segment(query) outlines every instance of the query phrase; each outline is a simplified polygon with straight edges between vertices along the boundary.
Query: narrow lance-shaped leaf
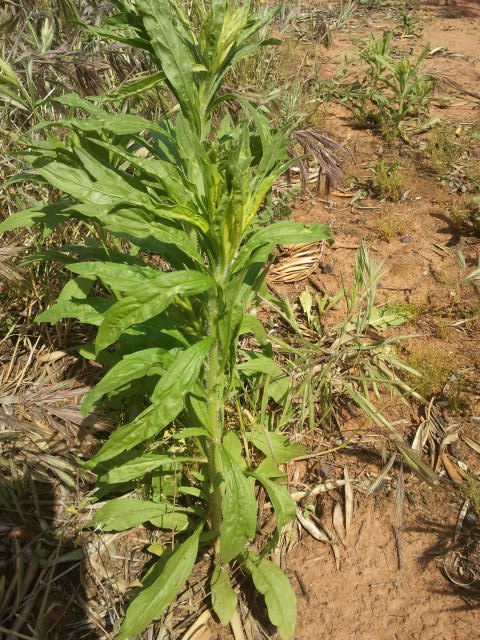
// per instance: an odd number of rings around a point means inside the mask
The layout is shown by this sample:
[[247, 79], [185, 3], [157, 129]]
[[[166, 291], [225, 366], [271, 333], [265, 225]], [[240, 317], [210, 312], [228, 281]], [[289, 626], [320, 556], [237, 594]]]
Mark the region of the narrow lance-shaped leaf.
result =
[[211, 346], [212, 338], [207, 337], [181, 352], [175, 360], [166, 370], [156, 387], [152, 398], [155, 403], [131, 423], [118, 428], [110, 437], [93, 459], [88, 462], [87, 466], [95, 468], [103, 462], [131, 449], [140, 443], [160, 433], [180, 412], [183, 408], [185, 395], [192, 390], [198, 378], [201, 368]]
[[275, 432], [267, 431], [262, 429], [258, 429], [246, 434], [248, 440], [267, 456], [272, 457], [277, 464], [287, 463], [291, 462], [294, 458], [304, 455], [308, 451], [306, 447], [297, 443], [290, 442], [287, 436]]
[[43, 159], [33, 164], [38, 173], [50, 184], [81, 202], [89, 203], [97, 205], [110, 205], [119, 204], [122, 200], [122, 195], [117, 194], [115, 187], [108, 183], [105, 185], [91, 179], [87, 172], [82, 169], [56, 161], [50, 161], [47, 165]]
[[47, 228], [52, 229], [62, 222], [66, 220], [70, 217], [66, 210], [72, 203], [62, 201], [54, 204], [44, 205], [40, 205], [16, 213], [8, 217], [0, 223], [0, 233], [15, 229], [29, 227], [37, 224], [44, 223]]
[[142, 588], [132, 600], [120, 629], [117, 640], [134, 640], [152, 621], [160, 618], [168, 606], [176, 597], [190, 575], [196, 559], [202, 526], [199, 526], [191, 536], [177, 548], [175, 552], [166, 560], [162, 558], [152, 567], [145, 577], [142, 583]]
[[107, 472], [99, 476], [102, 483], [109, 484], [118, 484], [142, 477], [151, 472], [162, 467], [178, 464], [179, 466], [185, 462], [202, 462], [205, 460], [186, 456], [177, 456], [157, 454], [127, 452], [117, 457], [112, 461], [116, 466], [109, 468]]
[[180, 38], [171, 18], [172, 12], [168, 0], [137, 0], [137, 6], [141, 12], [144, 25], [151, 40], [151, 45], [160, 63], [168, 83], [179, 103], [185, 116], [189, 118], [196, 129], [200, 130], [198, 93], [193, 77], [193, 68], [194, 62], [190, 51]]
[[106, 286], [112, 289], [126, 293], [133, 293], [155, 279], [159, 272], [157, 270], [147, 266], [141, 266], [110, 262], [96, 261], [94, 262], [81, 262], [73, 264], [66, 264], [66, 268], [73, 272], [83, 276], [93, 276], [100, 279]]
[[88, 522], [86, 526], [99, 528], [103, 531], [123, 531], [140, 525], [146, 522], [150, 522], [156, 527], [164, 529], [173, 529], [179, 532], [188, 526], [188, 516], [181, 508], [165, 503], [158, 503], [132, 498], [119, 498], [109, 501], [97, 511], [94, 518]]
[[115, 365], [111, 368], [97, 385], [88, 393], [83, 402], [82, 407], [82, 414], [86, 415], [97, 401], [104, 395], [111, 392], [136, 379], [146, 376], [153, 367], [161, 363], [166, 352], [164, 349], [152, 348], [139, 351], [135, 353], [126, 355]]
[[291, 640], [294, 636], [296, 624], [296, 597], [288, 579], [279, 567], [271, 561], [264, 558], [261, 559], [250, 553], [246, 565], [252, 576], [254, 584], [257, 590], [264, 595], [270, 621], [276, 626], [281, 640]]
[[87, 298], [88, 294], [95, 280], [93, 276], [82, 276], [71, 280], [65, 285], [54, 304], [35, 318], [35, 322], [49, 322], [53, 324], [64, 318], [74, 318], [85, 324], [100, 325], [104, 318], [104, 314], [115, 301], [111, 298]]
[[237, 367], [238, 370], [248, 376], [262, 373], [270, 376], [269, 381], [269, 387], [268, 391], [271, 396], [277, 403], [281, 403], [291, 387], [291, 382], [289, 377], [275, 360], [266, 356], [255, 354], [247, 354], [250, 356], [248, 360], [239, 364]]
[[101, 96], [96, 96], [96, 100], [103, 103], [106, 102], [115, 102], [136, 96], [144, 94], [158, 85], [165, 81], [165, 76], [162, 72], [158, 71], [147, 75], [139, 76], [132, 80], [124, 84], [108, 94]]
[[236, 594], [231, 586], [229, 576], [220, 564], [216, 564], [210, 581], [212, 604], [214, 610], [223, 625], [227, 626], [230, 622], [237, 605], [238, 599]]
[[331, 244], [333, 240], [330, 229], [327, 225], [319, 224], [313, 224], [309, 226], [304, 225], [290, 221], [282, 221], [270, 225], [259, 230], [251, 236], [240, 251], [233, 266], [233, 272], [235, 273], [243, 269], [247, 266], [249, 259], [257, 248], [263, 245], [273, 248], [277, 244], [287, 244], [302, 243], [320, 241], [326, 241]]
[[90, 204], [71, 205], [71, 217], [94, 219], [98, 220], [112, 235], [126, 239], [141, 247], [144, 251], [162, 254], [173, 267], [180, 269], [185, 265], [195, 264], [196, 268], [203, 267], [203, 261], [191, 239], [184, 231], [157, 221], [152, 221], [145, 216], [145, 211], [137, 208], [120, 205], [113, 208], [109, 207], [101, 207]]
[[247, 478], [229, 451], [223, 447], [220, 449], [223, 469], [224, 484], [223, 488], [222, 521], [220, 536], [220, 551], [223, 562], [229, 562], [243, 551], [248, 540], [254, 537], [256, 528], [257, 514], [257, 504], [254, 492], [254, 482], [252, 478]]
[[252, 475], [263, 485], [275, 510], [277, 526], [279, 533], [285, 525], [295, 519], [296, 511], [296, 505], [286, 487], [277, 480], [268, 478], [257, 472]]
[[134, 324], [141, 323], [159, 314], [168, 307], [175, 297], [180, 294], [187, 296], [205, 291], [214, 285], [214, 281], [206, 274], [190, 271], [179, 271], [170, 273], [164, 273], [160, 272], [152, 282], [140, 289], [135, 295], [127, 296], [113, 305], [107, 313], [97, 335], [95, 344], [98, 352], [115, 342], [124, 330]]

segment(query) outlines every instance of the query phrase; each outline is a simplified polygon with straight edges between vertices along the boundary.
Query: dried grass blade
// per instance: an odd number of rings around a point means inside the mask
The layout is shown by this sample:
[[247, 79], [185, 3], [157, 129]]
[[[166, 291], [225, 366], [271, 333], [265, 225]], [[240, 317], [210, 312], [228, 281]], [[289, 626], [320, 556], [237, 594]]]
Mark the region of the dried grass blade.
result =
[[334, 506], [332, 518], [332, 523], [335, 531], [341, 541], [343, 542], [345, 538], [345, 531], [344, 518], [343, 511], [341, 503], [337, 501]]
[[327, 492], [331, 490], [345, 486], [347, 480], [329, 480], [306, 491], [296, 491], [291, 493], [292, 498], [297, 502], [301, 500], [306, 497], [313, 497], [322, 493]]
[[460, 535], [463, 524], [464, 519], [467, 513], [469, 506], [469, 501], [465, 500], [463, 503], [458, 516], [455, 528], [454, 535], [454, 541], [456, 541]]
[[394, 452], [387, 463], [378, 476], [373, 482], [368, 489], [366, 493], [366, 497], [370, 496], [373, 493], [378, 489], [385, 479], [393, 465], [395, 461], [397, 454]]
[[182, 638], [182, 640], [207, 640], [210, 636], [207, 625], [211, 618], [210, 610], [206, 610], [200, 615], [190, 627], [187, 631]]
[[237, 608], [232, 617], [230, 624], [234, 638], [234, 640], [246, 640], [240, 616]]
[[454, 484], [462, 484], [463, 480], [461, 475], [458, 470], [457, 466], [453, 463], [448, 455], [444, 451], [441, 456], [441, 461], [448, 475]]
[[401, 464], [397, 483], [396, 502], [395, 518], [394, 533], [396, 545], [398, 567], [399, 571], [402, 567], [403, 558], [402, 545], [403, 510], [404, 500], [404, 483], [403, 464]]
[[347, 466], [344, 469], [344, 483], [345, 487], [344, 491], [345, 497], [345, 527], [346, 535], [348, 535], [352, 520], [353, 516], [353, 502], [354, 498], [353, 494], [353, 490]]
[[296, 513], [297, 519], [305, 530], [315, 539], [325, 543], [329, 543], [330, 541], [329, 537], [314, 524], [310, 519], [303, 516], [301, 509], [297, 508]]
[[466, 435], [465, 436], [464, 434], [460, 436], [464, 443], [477, 453], [480, 455], [480, 443]]

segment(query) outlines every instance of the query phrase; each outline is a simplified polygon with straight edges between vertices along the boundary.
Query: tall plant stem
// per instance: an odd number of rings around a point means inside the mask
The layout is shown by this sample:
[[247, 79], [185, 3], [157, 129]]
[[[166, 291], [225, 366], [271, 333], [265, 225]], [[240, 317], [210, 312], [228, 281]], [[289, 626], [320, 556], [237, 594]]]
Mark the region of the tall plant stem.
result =
[[219, 365], [219, 353], [221, 348], [218, 333], [218, 310], [219, 300], [215, 291], [210, 299], [209, 312], [210, 317], [209, 332], [214, 339], [208, 358], [207, 398], [211, 438], [208, 453], [208, 462], [210, 483], [209, 506], [210, 529], [217, 534], [215, 546], [218, 554], [219, 551], [219, 537], [222, 520], [222, 463], [220, 449], [223, 433], [223, 421], [220, 416], [221, 408], [221, 402], [219, 395], [221, 371]]

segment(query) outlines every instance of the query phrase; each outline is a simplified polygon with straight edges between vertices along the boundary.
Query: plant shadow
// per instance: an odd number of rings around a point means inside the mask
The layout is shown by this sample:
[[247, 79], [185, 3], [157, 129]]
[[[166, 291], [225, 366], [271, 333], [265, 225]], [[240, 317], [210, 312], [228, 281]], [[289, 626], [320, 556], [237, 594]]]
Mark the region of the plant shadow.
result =
[[60, 486], [33, 478], [34, 472], [27, 471], [23, 476], [12, 479], [0, 474], [0, 593], [0, 639], [31, 637], [37, 640], [98, 640], [105, 637], [92, 622], [87, 612], [87, 598], [84, 576], [84, 551], [77, 541], [77, 529], [69, 525], [68, 506], [68, 497], [63, 495]]
[[[425, 567], [432, 562], [440, 562], [445, 581], [442, 586], [431, 591], [441, 596], [459, 596], [465, 604], [451, 609], [457, 611], [466, 611], [473, 607], [480, 608], [480, 563], [476, 567], [476, 571], [471, 573], [471, 577], [467, 579], [468, 565], [468, 558], [477, 545], [480, 551], [480, 529], [478, 525], [471, 527], [463, 526], [457, 536], [452, 526], [433, 520], [424, 518], [419, 520], [417, 525], [408, 527], [405, 531], [429, 535], [434, 534], [435, 539], [424, 551], [418, 560]], [[460, 575], [456, 578], [451, 566], [452, 558], [463, 563], [463, 566], [458, 565]], [[460, 578], [463, 572], [464, 578]]]

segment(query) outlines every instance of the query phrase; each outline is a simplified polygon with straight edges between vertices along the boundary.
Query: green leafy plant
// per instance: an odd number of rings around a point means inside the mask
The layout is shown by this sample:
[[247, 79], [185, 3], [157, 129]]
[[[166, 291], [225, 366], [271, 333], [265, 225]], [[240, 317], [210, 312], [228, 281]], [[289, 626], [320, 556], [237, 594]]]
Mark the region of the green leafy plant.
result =
[[381, 196], [386, 198], [394, 202], [398, 202], [401, 198], [405, 189], [405, 171], [401, 164], [397, 161], [391, 163], [381, 160], [369, 169], [377, 181], [378, 190]]
[[338, 30], [345, 29], [357, 11], [357, 7], [356, 0], [340, 0], [338, 7], [338, 11], [337, 16], [335, 20], [335, 26]]
[[385, 33], [381, 39], [375, 39], [373, 34], [364, 48], [360, 52], [360, 58], [365, 64], [365, 75], [349, 93], [347, 99], [361, 120], [377, 126], [387, 135], [399, 135], [405, 142], [409, 142], [404, 127], [405, 121], [410, 118], [418, 118], [428, 111], [435, 80], [433, 76], [420, 73], [419, 67], [429, 51], [428, 43], [417, 58], [404, 57], [399, 59], [393, 57], [391, 47], [392, 33]]
[[439, 176], [445, 176], [452, 170], [464, 151], [464, 147], [458, 140], [456, 136], [454, 127], [449, 126], [445, 123], [440, 123], [440, 125], [434, 129], [429, 139], [427, 147], [427, 152], [434, 170]]
[[359, 6], [361, 8], [369, 11], [381, 9], [385, 3], [385, 0], [358, 0]]
[[139, 78], [134, 91], [140, 91], [154, 83], [165, 82], [175, 97], [176, 104], [172, 110], [179, 108], [202, 140], [209, 134], [215, 106], [231, 97], [218, 93], [223, 79], [240, 61], [254, 54], [262, 47], [278, 41], [255, 36], [263, 33], [265, 27], [279, 9], [273, 9], [260, 16], [251, 11], [251, 2], [226, 4], [221, 0], [211, 2], [211, 11], [206, 13], [199, 3], [194, 3], [190, 18], [182, 11], [181, 4], [166, 0], [156, 3], [140, 0], [130, 3], [125, 0], [115, 0], [111, 3], [118, 10], [99, 27], [91, 27], [90, 31], [97, 35], [141, 49], [146, 53], [157, 70], [149, 76]]
[[402, 36], [417, 36], [421, 35], [423, 28], [421, 21], [414, 10], [413, 11], [409, 3], [405, 3], [400, 6], [399, 17], [399, 29], [401, 32]]
[[[56, 99], [72, 113], [57, 123], [45, 123], [46, 139], [31, 141], [23, 153], [33, 170], [14, 179], [46, 183], [63, 194], [57, 202], [35, 206], [9, 217], [0, 226], [2, 232], [42, 223], [47, 233], [66, 220], [76, 219], [90, 235], [84, 243], [64, 246], [48, 253], [74, 274], [53, 305], [36, 319], [54, 324], [67, 317], [98, 328], [94, 342], [79, 349], [82, 355], [105, 365], [105, 375], [86, 397], [82, 407], [85, 415], [105, 396], [127, 390], [136, 381], [143, 381], [145, 408], [128, 423], [117, 428], [86, 466], [98, 475], [99, 496], [116, 495], [98, 510], [91, 524], [105, 531], [125, 530], [145, 522], [172, 532], [172, 545], [149, 569], [131, 603], [118, 633], [119, 640], [133, 639], [155, 619], [159, 619], [188, 578], [200, 549], [213, 549], [214, 563], [211, 585], [213, 607], [223, 624], [230, 622], [238, 599], [230, 583], [229, 566], [232, 562], [249, 572], [282, 639], [294, 637], [296, 600], [287, 578], [267, 556], [284, 524], [295, 518], [295, 506], [284, 484], [284, 473], [279, 467], [305, 451], [280, 432], [269, 432], [260, 424], [247, 430], [225, 419], [226, 406], [236, 394], [241, 380], [255, 379], [277, 365], [260, 321], [251, 315], [268, 268], [268, 257], [276, 244], [332, 240], [326, 225], [305, 226], [284, 220], [256, 230], [251, 227], [274, 182], [289, 166], [286, 144], [287, 129], [274, 132], [264, 117], [249, 106], [250, 121], [234, 126], [228, 114], [217, 125], [216, 108], [225, 97], [219, 94], [222, 78], [232, 64], [252, 52], [251, 36], [269, 19], [252, 16], [248, 2], [239, 8], [218, 0], [205, 10], [198, 4], [196, 22], [191, 24], [176, 3], [162, 0], [113, 1], [118, 11], [98, 32], [145, 49], [177, 102], [163, 120], [156, 122], [131, 114], [114, 114], [73, 94]], [[277, 533], [259, 555], [249, 549], [257, 523], [256, 482], [264, 487], [276, 511]], [[242, 364], [237, 361], [238, 336], [252, 332], [259, 337], [262, 354], [244, 354]], [[144, 499], [120, 496], [134, 491], [141, 483]], [[273, 401], [282, 399], [272, 388]]]
[[[359, 250], [354, 271], [354, 280], [350, 289], [342, 288], [333, 295], [312, 295], [307, 289], [299, 296], [300, 309], [294, 309], [287, 299], [281, 301], [270, 297], [266, 300], [294, 333], [288, 341], [274, 334], [272, 338], [279, 353], [287, 359], [285, 367], [295, 375], [296, 383], [293, 390], [294, 403], [299, 409], [298, 421], [302, 426], [306, 420], [312, 429], [320, 418], [321, 422], [333, 419], [340, 406], [353, 404], [374, 424], [377, 430], [386, 432], [411, 467], [431, 480], [433, 472], [408, 445], [379, 405], [381, 401], [388, 406], [388, 395], [402, 402], [408, 402], [407, 398], [423, 399], [408, 380], [418, 380], [419, 374], [398, 355], [398, 347], [401, 337], [383, 337], [382, 333], [385, 329], [403, 325], [412, 318], [412, 310], [398, 305], [379, 305], [375, 300], [378, 283], [383, 274], [382, 268], [371, 259], [366, 246], [362, 245]], [[340, 304], [345, 310], [339, 322], [332, 323], [329, 317]]]
[[384, 241], [389, 242], [396, 237], [403, 235], [408, 231], [409, 225], [407, 217], [395, 211], [388, 207], [384, 207], [381, 212], [377, 216], [375, 222], [375, 228], [378, 235]]

